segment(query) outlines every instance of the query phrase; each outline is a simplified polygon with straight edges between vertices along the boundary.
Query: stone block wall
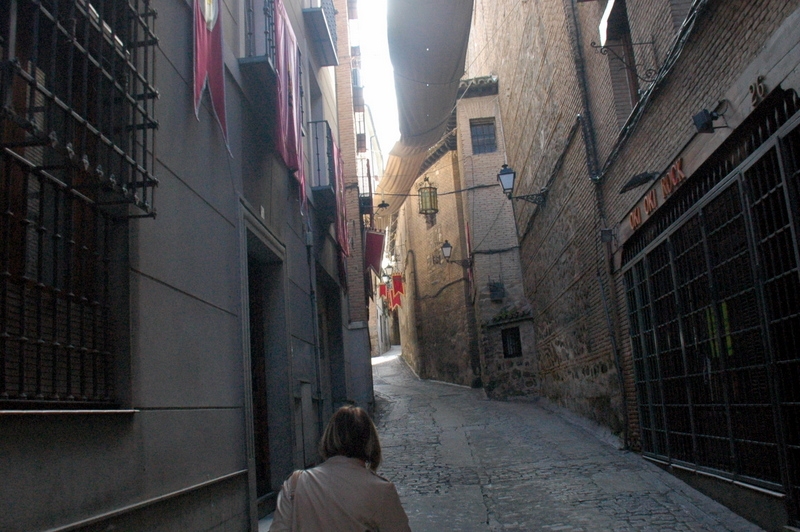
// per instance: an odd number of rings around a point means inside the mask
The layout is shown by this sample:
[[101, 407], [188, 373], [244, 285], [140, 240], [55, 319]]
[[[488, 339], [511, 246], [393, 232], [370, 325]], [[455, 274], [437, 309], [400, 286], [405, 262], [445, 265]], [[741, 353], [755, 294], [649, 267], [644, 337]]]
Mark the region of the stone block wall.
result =
[[[462, 229], [463, 201], [456, 191], [462, 188], [456, 154], [449, 151], [416, 181], [399, 214], [397, 240], [400, 244], [401, 268], [405, 278], [406, 293], [402, 298], [400, 317], [403, 355], [420, 377], [471, 386], [476, 376], [471, 363], [475, 340], [474, 325], [470, 323], [468, 308], [470, 284], [466, 269], [456, 262], [445, 262], [440, 248], [446, 239], [453, 245], [452, 260], [464, 259], [467, 255]], [[417, 185], [427, 176], [437, 188], [439, 212], [431, 217], [418, 214]]]

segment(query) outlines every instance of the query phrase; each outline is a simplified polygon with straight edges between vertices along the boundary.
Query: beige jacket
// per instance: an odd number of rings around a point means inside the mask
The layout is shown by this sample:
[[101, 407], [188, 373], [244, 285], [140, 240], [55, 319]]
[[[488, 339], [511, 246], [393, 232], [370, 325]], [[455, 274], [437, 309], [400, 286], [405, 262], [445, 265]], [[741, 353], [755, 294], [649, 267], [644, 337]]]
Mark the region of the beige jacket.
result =
[[[295, 473], [285, 482], [278, 497], [277, 506], [270, 532], [292, 531], [297, 532], [362, 532], [366, 531], [381, 532], [410, 532], [407, 516], [401, 505], [396, 489], [392, 483], [365, 467], [362, 461], [341, 456], [333, 456], [315, 468]], [[291, 497], [293, 479], [296, 475], [295, 497]]]

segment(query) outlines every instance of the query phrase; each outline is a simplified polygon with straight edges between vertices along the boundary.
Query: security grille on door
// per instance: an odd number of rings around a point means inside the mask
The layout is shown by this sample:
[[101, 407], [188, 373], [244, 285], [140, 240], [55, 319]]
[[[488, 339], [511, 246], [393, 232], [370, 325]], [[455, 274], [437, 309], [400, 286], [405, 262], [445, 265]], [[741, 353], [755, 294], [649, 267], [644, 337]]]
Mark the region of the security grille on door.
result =
[[682, 464], [787, 495], [791, 514], [800, 516], [800, 333], [800, 217], [796, 207], [800, 202], [800, 107], [796, 94], [779, 91], [744, 123], [706, 164], [699, 169], [654, 219], [625, 245], [625, 280], [643, 452], [677, 465]]

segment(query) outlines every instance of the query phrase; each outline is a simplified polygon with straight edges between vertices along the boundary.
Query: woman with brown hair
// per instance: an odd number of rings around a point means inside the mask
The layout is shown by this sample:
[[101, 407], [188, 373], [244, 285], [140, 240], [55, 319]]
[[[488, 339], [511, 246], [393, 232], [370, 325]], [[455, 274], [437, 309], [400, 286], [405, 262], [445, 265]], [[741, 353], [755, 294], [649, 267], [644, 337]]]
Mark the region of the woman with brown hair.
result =
[[376, 473], [381, 461], [381, 448], [376, 428], [366, 411], [356, 406], [343, 406], [333, 414], [320, 443], [319, 450], [324, 462], [316, 467], [303, 471], [296, 471], [283, 483], [270, 532], [292, 531], [299, 532], [361, 531], [400, 532], [411, 531], [394, 484]]

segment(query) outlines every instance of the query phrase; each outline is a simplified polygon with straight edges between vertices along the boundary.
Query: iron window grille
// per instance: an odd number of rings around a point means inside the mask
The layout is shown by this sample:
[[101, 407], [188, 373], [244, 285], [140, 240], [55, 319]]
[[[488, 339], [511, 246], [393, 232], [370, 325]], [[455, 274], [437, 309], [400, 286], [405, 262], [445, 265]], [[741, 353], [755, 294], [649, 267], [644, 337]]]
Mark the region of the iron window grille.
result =
[[497, 151], [495, 128], [495, 122], [494, 118], [484, 118], [480, 119], [474, 119], [470, 120], [470, 129], [473, 154], [491, 153]]
[[522, 348], [519, 327], [512, 327], [502, 330], [502, 341], [504, 358], [516, 358], [522, 356]]
[[57, 408], [106, 407], [117, 404], [114, 368], [117, 342], [114, 298], [118, 296], [114, 270], [125, 257], [128, 218], [154, 216], [154, 152], [156, 123], [153, 110], [157, 93], [153, 81], [157, 40], [153, 32], [155, 13], [147, 0], [17, 0], [13, 11], [8, 0], [0, 0], [0, 200], [0, 408], [37, 408], [45, 404]]
[[625, 251], [628, 264], [624, 272], [642, 447], [645, 454], [680, 465], [684, 464], [736, 480], [787, 494], [790, 515], [796, 520], [800, 514], [800, 266], [800, 213], [800, 116], [796, 94], [778, 91], [765, 108], [761, 107], [662, 209], [646, 231], [637, 234]]
[[276, 48], [275, 11], [275, 0], [247, 0], [245, 6], [245, 26], [246, 30], [245, 53], [247, 57], [260, 56], [265, 56], [274, 69]]

